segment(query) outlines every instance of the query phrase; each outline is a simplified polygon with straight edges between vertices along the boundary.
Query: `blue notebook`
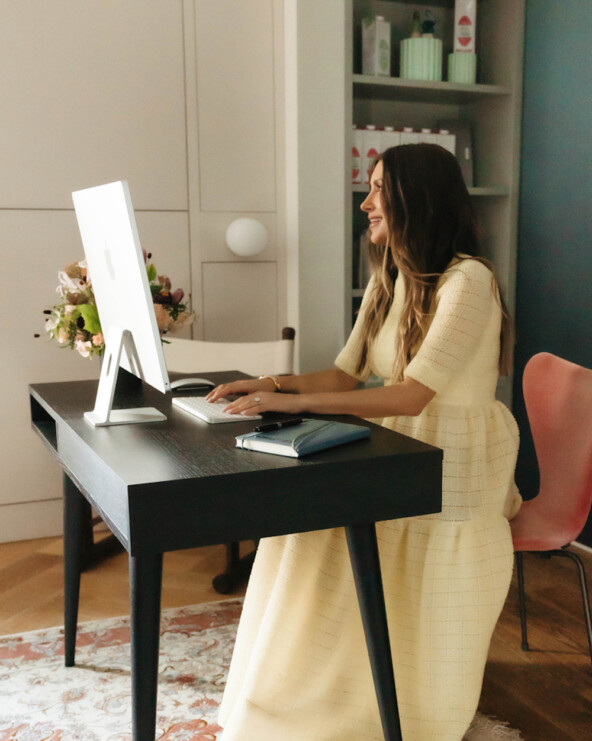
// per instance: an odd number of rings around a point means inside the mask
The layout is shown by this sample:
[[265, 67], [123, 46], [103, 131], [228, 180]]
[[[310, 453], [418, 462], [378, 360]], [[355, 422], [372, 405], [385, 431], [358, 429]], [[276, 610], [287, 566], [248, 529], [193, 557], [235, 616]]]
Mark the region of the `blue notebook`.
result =
[[370, 436], [370, 429], [362, 425], [332, 421], [306, 419], [299, 425], [271, 431], [253, 432], [241, 435], [236, 438], [236, 446], [240, 448], [290, 457], [299, 457]]

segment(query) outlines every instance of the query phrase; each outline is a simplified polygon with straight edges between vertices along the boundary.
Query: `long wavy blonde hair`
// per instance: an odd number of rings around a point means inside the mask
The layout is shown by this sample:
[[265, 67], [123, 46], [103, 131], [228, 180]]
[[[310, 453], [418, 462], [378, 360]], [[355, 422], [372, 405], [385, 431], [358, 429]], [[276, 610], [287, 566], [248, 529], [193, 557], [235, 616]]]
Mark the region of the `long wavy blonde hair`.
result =
[[499, 368], [502, 375], [509, 372], [512, 360], [513, 333], [511, 320], [494, 276], [491, 263], [479, 255], [480, 247], [471, 201], [456, 157], [441, 147], [433, 144], [413, 144], [389, 148], [375, 161], [383, 163], [382, 205], [388, 233], [388, 245], [369, 244], [369, 260], [375, 278], [365, 314], [364, 341], [357, 365], [357, 371], [361, 373], [367, 365], [370, 348], [384, 322], [393, 302], [395, 280], [400, 273], [405, 283], [405, 300], [396, 338], [397, 348], [393, 380], [401, 380], [404, 372], [427, 331], [433, 302], [440, 277], [454, 259], [474, 258], [482, 262], [492, 271], [493, 289], [502, 309]]

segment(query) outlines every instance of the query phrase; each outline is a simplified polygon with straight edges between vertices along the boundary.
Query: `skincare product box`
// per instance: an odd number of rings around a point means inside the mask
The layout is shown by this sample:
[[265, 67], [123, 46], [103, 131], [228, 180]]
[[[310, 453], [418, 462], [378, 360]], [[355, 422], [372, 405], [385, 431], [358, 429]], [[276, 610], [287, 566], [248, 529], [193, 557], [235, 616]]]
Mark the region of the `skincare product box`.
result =
[[465, 84], [474, 84], [476, 80], [476, 69], [477, 59], [475, 43], [477, 0], [456, 0], [455, 6], [453, 52], [448, 57], [448, 81]]
[[363, 133], [361, 129], [354, 125], [353, 124], [352, 137], [352, 184], [362, 184], [362, 153], [364, 144], [363, 141]]
[[381, 153], [388, 149], [392, 147], [400, 145], [401, 141], [401, 132], [396, 130], [391, 126], [385, 126], [381, 133]]
[[454, 52], [475, 53], [476, 11], [476, 0], [456, 0], [455, 7], [454, 30]]
[[368, 75], [391, 76], [391, 30], [390, 23], [380, 16], [362, 18], [362, 74]]
[[376, 158], [381, 151], [382, 143], [382, 132], [373, 125], [368, 125], [363, 129], [362, 134], [363, 147], [362, 152], [362, 171], [363, 183], [369, 184], [369, 172]]
[[456, 156], [456, 136], [445, 129], [439, 129], [437, 136], [437, 143], [452, 154]]
[[401, 133], [400, 138], [400, 145], [411, 144], [415, 144], [419, 143], [419, 132], [415, 131], [412, 127], [404, 127]]
[[430, 129], [422, 128], [418, 136], [418, 142], [421, 143], [439, 144], [438, 135]]

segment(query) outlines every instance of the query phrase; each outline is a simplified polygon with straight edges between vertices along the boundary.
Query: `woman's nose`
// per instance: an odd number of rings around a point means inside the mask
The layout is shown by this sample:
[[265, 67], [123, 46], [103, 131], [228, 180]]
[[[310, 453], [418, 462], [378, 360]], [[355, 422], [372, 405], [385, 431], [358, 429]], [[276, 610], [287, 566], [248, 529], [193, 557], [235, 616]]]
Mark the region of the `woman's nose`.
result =
[[362, 211], [368, 211], [371, 209], [370, 198], [370, 193], [364, 200], [361, 204], [360, 207]]

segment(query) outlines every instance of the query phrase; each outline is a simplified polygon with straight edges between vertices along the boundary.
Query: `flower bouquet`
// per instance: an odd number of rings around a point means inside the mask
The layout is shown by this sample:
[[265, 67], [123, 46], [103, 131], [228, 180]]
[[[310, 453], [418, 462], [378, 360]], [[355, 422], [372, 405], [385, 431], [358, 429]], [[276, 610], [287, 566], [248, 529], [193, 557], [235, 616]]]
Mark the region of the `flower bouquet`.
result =
[[[43, 311], [47, 315], [45, 328], [50, 337], [54, 339], [63, 347], [74, 349], [84, 357], [103, 356], [105, 344], [91, 281], [87, 271], [86, 261], [79, 261], [66, 266], [63, 271], [58, 272], [59, 285], [56, 290], [60, 297], [58, 302], [53, 308]], [[164, 275], [159, 275], [155, 266], [150, 260], [152, 254], [144, 252], [148, 281], [152, 296], [157, 323], [161, 338], [169, 332], [173, 332], [193, 321], [194, 316], [182, 301], [185, 292], [179, 288], [172, 292], [170, 279]]]

